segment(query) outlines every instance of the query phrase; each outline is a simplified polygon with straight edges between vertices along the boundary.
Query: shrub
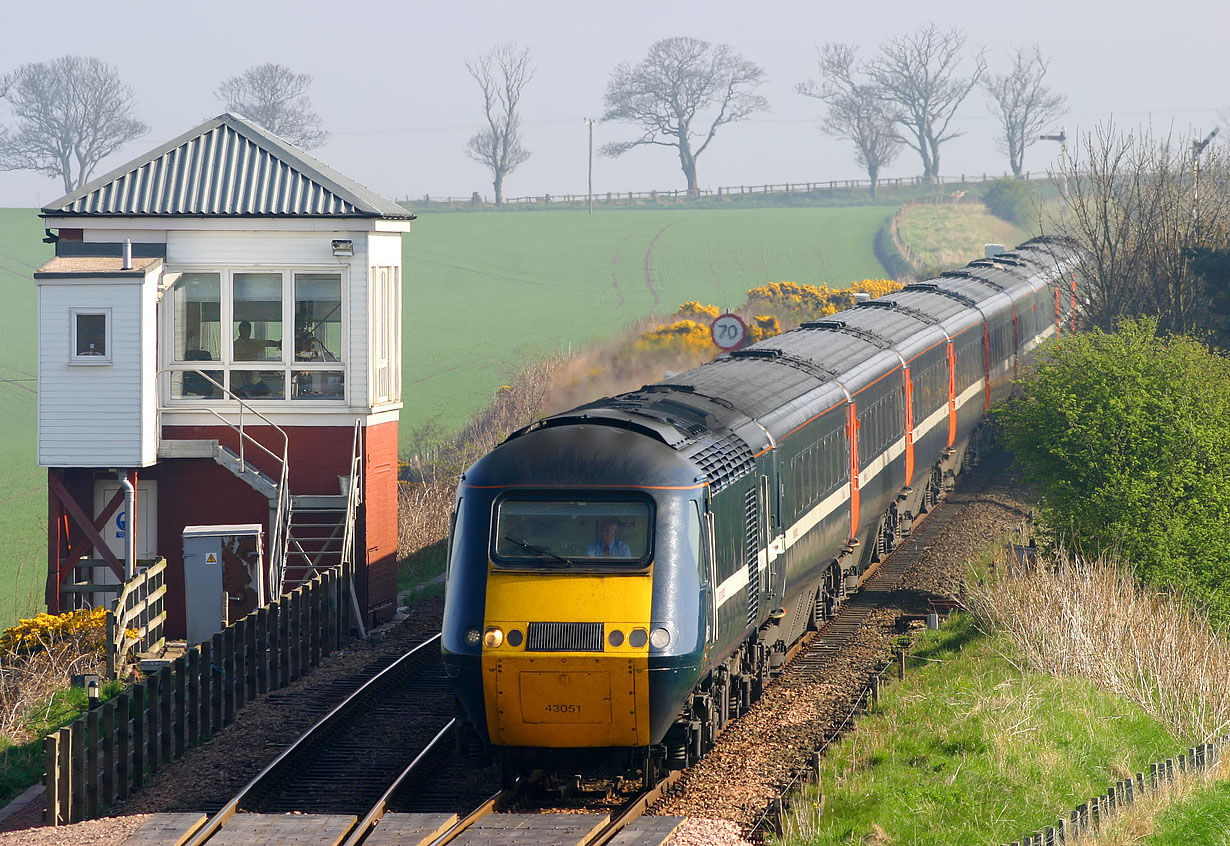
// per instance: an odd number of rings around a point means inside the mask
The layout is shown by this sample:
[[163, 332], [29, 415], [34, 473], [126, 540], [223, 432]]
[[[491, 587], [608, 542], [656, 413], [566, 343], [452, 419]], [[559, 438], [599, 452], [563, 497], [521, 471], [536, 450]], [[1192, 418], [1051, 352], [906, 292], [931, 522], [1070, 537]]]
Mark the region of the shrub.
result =
[[1121, 322], [1116, 333], [1093, 332], [1064, 338], [1045, 350], [1034, 372], [1022, 381], [1022, 397], [1002, 410], [1005, 440], [1043, 496], [1043, 517], [1053, 529], [1071, 537], [1087, 554], [1116, 550], [1133, 563], [1142, 577], [1157, 585], [1179, 588], [1211, 606], [1215, 619], [1230, 624], [1230, 416], [1230, 360], [1193, 340], [1179, 336], [1158, 337], [1156, 318]]
[[1034, 215], [1035, 204], [1032, 191], [1027, 182], [1014, 179], [1001, 179], [993, 182], [983, 196], [983, 202], [991, 213], [1006, 221], [1020, 225], [1027, 225]]

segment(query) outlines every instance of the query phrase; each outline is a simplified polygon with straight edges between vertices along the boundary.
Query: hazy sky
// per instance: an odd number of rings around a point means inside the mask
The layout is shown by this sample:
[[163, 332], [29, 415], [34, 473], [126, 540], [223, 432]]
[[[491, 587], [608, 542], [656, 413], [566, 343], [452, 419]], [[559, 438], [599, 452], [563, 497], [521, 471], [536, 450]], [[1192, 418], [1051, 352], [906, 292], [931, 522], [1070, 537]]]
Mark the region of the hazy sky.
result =
[[[986, 44], [992, 69], [1002, 70], [1007, 46], [1037, 43], [1052, 60], [1050, 83], [1070, 96], [1069, 132], [1114, 116], [1120, 123], [1205, 132], [1215, 124], [1215, 110], [1230, 104], [1222, 55], [1230, 25], [1230, 5], [1222, 0], [1171, 0], [1165, 3], [1049, 0], [1007, 5], [986, 0], [761, 2], [626, 0], [620, 3], [467, 0], [442, 2], [212, 0], [208, 3], [66, 0], [51, 5], [1, 0], [0, 71], [70, 53], [96, 56], [114, 65], [135, 93], [138, 113], [152, 132], [103, 162], [96, 176], [224, 111], [211, 92], [223, 78], [269, 60], [315, 76], [311, 99], [333, 137], [315, 155], [390, 198], [491, 194], [489, 174], [462, 154], [466, 139], [480, 126], [480, 100], [463, 62], [501, 40], [513, 39], [530, 48], [537, 72], [524, 97], [524, 136], [533, 157], [506, 181], [506, 195], [584, 193], [586, 184], [586, 117], [599, 117], [609, 73], [619, 61], [638, 61], [655, 39], [680, 35], [728, 43], [765, 69], [769, 81], [761, 88], [773, 111], [724, 128], [697, 164], [701, 186], [861, 177], [849, 147], [818, 132], [818, 103], [793, 92], [794, 85], [814, 75], [817, 42], [854, 41], [869, 55], [880, 40], [930, 21], [965, 28], [971, 45]], [[942, 147], [943, 174], [1003, 172], [1007, 159], [994, 148], [995, 122], [980, 91], [965, 102], [954, 123], [967, 134]], [[594, 157], [596, 192], [684, 188], [685, 183], [672, 149], [647, 146], [615, 160]], [[60, 180], [28, 172], [0, 172], [0, 206], [40, 206], [62, 195]], [[1056, 145], [1043, 143], [1028, 150], [1025, 168], [1044, 171], [1057, 155]], [[917, 155], [906, 148], [886, 176], [920, 173]], [[595, 127], [595, 145], [629, 136], [632, 129], [612, 123]], [[0, 103], [0, 121], [12, 119]]]

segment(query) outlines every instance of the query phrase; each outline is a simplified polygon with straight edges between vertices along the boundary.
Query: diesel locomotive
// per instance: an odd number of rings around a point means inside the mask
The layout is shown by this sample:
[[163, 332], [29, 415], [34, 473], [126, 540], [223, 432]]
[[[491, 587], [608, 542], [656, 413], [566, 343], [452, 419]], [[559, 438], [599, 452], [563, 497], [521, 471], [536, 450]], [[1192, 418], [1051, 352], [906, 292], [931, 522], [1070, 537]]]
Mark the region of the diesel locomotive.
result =
[[979, 447], [981, 423], [1039, 341], [1068, 327], [1077, 309], [1074, 247], [1059, 239], [1043, 238], [730, 353], [669, 380], [557, 414], [519, 430], [465, 472], [458, 488], [450, 539], [442, 643], [443, 659], [460, 707], [461, 742], [482, 756], [494, 751], [508, 779], [531, 767], [574, 773], [589, 770], [640, 771], [648, 781], [663, 769], [685, 767], [705, 753], [727, 721], [749, 708], [799, 637], [822, 624], [944, 492]]

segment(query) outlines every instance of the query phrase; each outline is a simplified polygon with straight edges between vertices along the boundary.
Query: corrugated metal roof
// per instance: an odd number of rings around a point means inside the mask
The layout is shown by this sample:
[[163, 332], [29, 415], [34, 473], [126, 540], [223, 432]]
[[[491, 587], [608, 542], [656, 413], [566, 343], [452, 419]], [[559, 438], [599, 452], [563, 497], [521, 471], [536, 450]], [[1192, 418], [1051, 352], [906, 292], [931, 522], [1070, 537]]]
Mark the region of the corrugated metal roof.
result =
[[344, 176], [308, 154], [244, 118], [228, 113], [210, 120], [149, 153], [109, 173], [42, 209], [45, 215], [144, 216], [226, 216], [373, 217], [407, 219], [414, 216], [408, 210]]

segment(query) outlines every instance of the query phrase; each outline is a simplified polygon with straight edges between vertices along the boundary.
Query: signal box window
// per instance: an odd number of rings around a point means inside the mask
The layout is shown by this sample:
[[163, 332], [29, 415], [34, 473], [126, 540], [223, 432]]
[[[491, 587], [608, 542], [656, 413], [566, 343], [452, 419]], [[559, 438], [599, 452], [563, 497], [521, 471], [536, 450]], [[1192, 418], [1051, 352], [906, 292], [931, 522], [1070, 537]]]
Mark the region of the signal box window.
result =
[[111, 309], [88, 310], [84, 309], [71, 309], [71, 333], [70, 362], [77, 364], [111, 364]]
[[641, 567], [649, 561], [652, 543], [652, 510], [648, 501], [637, 499], [586, 500], [541, 500], [507, 499], [499, 503], [493, 539], [494, 559], [500, 563], [548, 569], [599, 566], [618, 566]]

